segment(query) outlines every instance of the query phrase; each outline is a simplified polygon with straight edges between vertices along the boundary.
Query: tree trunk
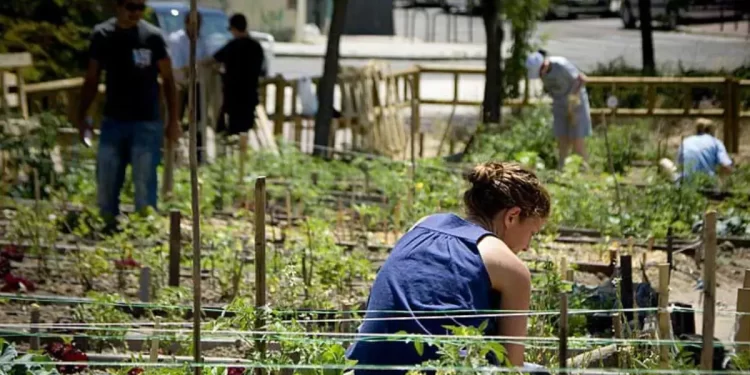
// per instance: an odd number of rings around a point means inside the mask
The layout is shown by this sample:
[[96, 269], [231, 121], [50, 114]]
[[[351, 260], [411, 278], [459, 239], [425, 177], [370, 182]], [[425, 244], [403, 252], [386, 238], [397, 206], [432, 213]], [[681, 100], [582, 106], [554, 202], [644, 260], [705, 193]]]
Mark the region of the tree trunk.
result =
[[[485, 88], [482, 109], [482, 125], [491, 127], [493, 124], [498, 125], [501, 120], [502, 96], [502, 54], [503, 26], [499, 19], [501, 4], [501, 0], [482, 0], [482, 13], [486, 36], [486, 61]], [[481, 129], [478, 127], [472, 135], [466, 144], [463, 151], [460, 155], [461, 160], [468, 153]]]
[[642, 51], [643, 71], [644, 75], [654, 75], [656, 70], [655, 67], [655, 63], [652, 26], [651, 7], [651, 0], [639, 0], [640, 27], [642, 40]]
[[483, 18], [486, 36], [486, 64], [485, 87], [483, 102], [483, 124], [499, 124], [501, 117], [501, 91], [502, 87], [501, 52], [502, 35], [503, 33], [502, 24], [499, 20], [500, 0], [483, 0]]
[[317, 93], [319, 105], [315, 120], [315, 134], [314, 139], [315, 147], [313, 155], [318, 156], [323, 156], [328, 154], [327, 149], [333, 115], [333, 102], [334, 90], [338, 75], [339, 59], [339, 43], [344, 27], [346, 13], [348, 0], [334, 0], [334, 5], [324, 65], [324, 72], [317, 89]]

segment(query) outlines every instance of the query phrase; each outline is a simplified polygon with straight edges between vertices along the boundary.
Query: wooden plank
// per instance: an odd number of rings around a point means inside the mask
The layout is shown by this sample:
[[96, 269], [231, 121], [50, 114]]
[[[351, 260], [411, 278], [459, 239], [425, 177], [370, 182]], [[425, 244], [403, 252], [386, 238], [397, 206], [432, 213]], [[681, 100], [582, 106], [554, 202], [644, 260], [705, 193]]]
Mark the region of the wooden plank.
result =
[[279, 149], [274, 137], [274, 133], [272, 133], [273, 125], [268, 117], [264, 107], [260, 104], [256, 109], [256, 122], [252, 133], [255, 133], [259, 143], [260, 147], [268, 149], [278, 156], [279, 153]]
[[33, 60], [31, 54], [27, 52], [21, 53], [12, 53], [0, 54], [0, 70], [14, 70], [20, 68], [29, 67], [33, 65]]

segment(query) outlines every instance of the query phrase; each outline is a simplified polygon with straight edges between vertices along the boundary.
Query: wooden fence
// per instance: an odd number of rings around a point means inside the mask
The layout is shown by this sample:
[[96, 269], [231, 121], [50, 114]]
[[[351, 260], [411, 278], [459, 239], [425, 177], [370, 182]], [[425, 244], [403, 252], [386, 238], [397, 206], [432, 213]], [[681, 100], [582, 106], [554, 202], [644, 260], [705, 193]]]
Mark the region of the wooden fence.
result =
[[[335, 105], [342, 115], [334, 123], [334, 130], [351, 130], [349, 146], [394, 157], [406, 154], [411, 139], [421, 139], [421, 105], [452, 106], [481, 106], [481, 100], [460, 98], [458, 87], [463, 77], [484, 77], [484, 68], [420, 66], [397, 72], [391, 72], [383, 65], [372, 64], [364, 68], [343, 68], [337, 84]], [[723, 120], [723, 137], [729, 152], [738, 152], [741, 120], [750, 118], [750, 111], [742, 107], [747, 104], [748, 93], [743, 94], [750, 86], [750, 80], [740, 80], [730, 77], [589, 77], [587, 85], [592, 103], [592, 117], [608, 113], [623, 117], [693, 119], [702, 117]], [[260, 87], [261, 108], [269, 113], [274, 135], [284, 137], [302, 146], [305, 133], [310, 141], [314, 114], [302, 114], [298, 79], [285, 79], [279, 75], [262, 80]], [[64, 80], [26, 85], [25, 89], [30, 113], [51, 110], [74, 115], [77, 104], [82, 78]], [[451, 99], [436, 99], [425, 96], [420, 88], [423, 75], [450, 75], [455, 83]], [[202, 79], [204, 83], [213, 78], [213, 83], [206, 83], [203, 87], [204, 124], [201, 128], [208, 127], [218, 116], [220, 92], [215, 76]], [[632, 107], [619, 107], [613, 110], [601, 104], [600, 95], [618, 94], [626, 89], [625, 97], [640, 96], [643, 102]], [[530, 94], [529, 85], [525, 85], [523, 97], [504, 100], [504, 106], [516, 107], [540, 100]], [[702, 108], [695, 100], [695, 90], [702, 90], [709, 93], [714, 102], [711, 108]], [[101, 119], [101, 94], [91, 109], [96, 123]], [[340, 145], [341, 132], [333, 131], [328, 147]], [[320, 78], [312, 78], [314, 87]], [[71, 128], [61, 133], [75, 133]], [[408, 117], [411, 130], [405, 126]]]

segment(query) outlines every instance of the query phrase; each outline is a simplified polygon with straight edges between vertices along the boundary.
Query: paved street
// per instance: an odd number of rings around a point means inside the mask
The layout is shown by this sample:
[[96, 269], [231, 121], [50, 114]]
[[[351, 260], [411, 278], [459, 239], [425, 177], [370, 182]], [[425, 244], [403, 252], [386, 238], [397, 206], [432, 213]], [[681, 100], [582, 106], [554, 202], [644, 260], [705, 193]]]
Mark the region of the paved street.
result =
[[[641, 64], [640, 34], [639, 30], [624, 30], [618, 18], [583, 18], [578, 20], [542, 21], [536, 34], [537, 39], [544, 40], [542, 44], [551, 54], [567, 56], [584, 70], [594, 69], [597, 63], [606, 63], [621, 56], [629, 64], [636, 66]], [[675, 68], [679, 63], [688, 68], [734, 68], [750, 61], [750, 39], [734, 36], [719, 36], [677, 32], [654, 31], [657, 65]], [[395, 70], [418, 63], [407, 58], [427, 49], [436, 54], [446, 47], [447, 19], [444, 15], [437, 16], [433, 46], [426, 42], [426, 18], [420, 13], [414, 19], [414, 42], [403, 40], [411, 36], [405, 24], [406, 14], [404, 10], [395, 10], [396, 34], [402, 39], [389, 42], [364, 43], [348, 40], [342, 43], [342, 53], [365, 57], [355, 60], [342, 60], [343, 64], [353, 65], [365, 63], [370, 57], [399, 54], [404, 57], [391, 61]], [[458, 16], [458, 44], [450, 47], [467, 49], [467, 55], [474, 56], [471, 60], [419, 62], [424, 63], [454, 63], [464, 65], [483, 65], [482, 56], [476, 56], [476, 51], [484, 42], [484, 33], [481, 18], [474, 17], [471, 25], [467, 16]], [[322, 74], [322, 57], [306, 58], [278, 56], [275, 63], [277, 72], [289, 76]], [[428, 10], [430, 22], [437, 10]], [[473, 30], [472, 44], [469, 40], [470, 30]], [[507, 52], [511, 45], [506, 42], [504, 46]]]

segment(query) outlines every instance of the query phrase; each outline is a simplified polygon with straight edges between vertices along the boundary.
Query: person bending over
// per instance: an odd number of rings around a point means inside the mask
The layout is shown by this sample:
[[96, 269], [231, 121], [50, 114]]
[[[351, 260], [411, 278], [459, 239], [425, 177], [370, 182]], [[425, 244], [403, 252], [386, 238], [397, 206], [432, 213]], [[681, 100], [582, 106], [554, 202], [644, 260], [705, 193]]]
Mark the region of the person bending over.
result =
[[[490, 310], [529, 311], [531, 287], [530, 271], [517, 254], [526, 250], [533, 235], [542, 228], [550, 212], [550, 196], [534, 173], [524, 169], [517, 164], [491, 162], [475, 166], [467, 177], [471, 185], [464, 193], [465, 217], [450, 213], [437, 213], [421, 219], [398, 241], [377, 275], [369, 297], [364, 323], [359, 327], [359, 338], [347, 349], [347, 358], [357, 361], [357, 365], [412, 366], [439, 357], [436, 348], [425, 345], [421, 356], [412, 343], [384, 340], [381, 336], [368, 340], [365, 336], [373, 334], [393, 334], [402, 331], [413, 334], [440, 335], [450, 334], [444, 326], [480, 326], [487, 320], [485, 335], [525, 337], [527, 333], [527, 316], [519, 315], [491, 318], [476, 316]], [[507, 358], [513, 366], [524, 366], [524, 344], [506, 344]], [[407, 371], [375, 371], [379, 374], [403, 374]], [[371, 371], [355, 369], [354, 374], [365, 374]]]
[[529, 55], [526, 62], [529, 79], [541, 79], [545, 90], [552, 97], [553, 131], [558, 143], [559, 153], [558, 167], [560, 170], [564, 166], [571, 146], [576, 154], [580, 155], [586, 164], [588, 158], [585, 145], [585, 138], [590, 136], [592, 132], [589, 101], [585, 85], [586, 77], [577, 67], [566, 58], [557, 56], [547, 56], [545, 51], [538, 51]]
[[678, 150], [677, 157], [677, 163], [681, 165], [684, 170], [684, 175], [672, 161], [666, 158], [660, 160], [660, 165], [663, 171], [669, 175], [673, 181], [678, 182], [696, 175], [701, 174], [716, 178], [716, 171], [718, 170], [720, 179], [722, 179], [731, 173], [733, 164], [722, 141], [714, 136], [715, 130], [715, 126], [712, 121], [705, 119], [699, 119], [696, 123], [696, 134], [685, 138]]

